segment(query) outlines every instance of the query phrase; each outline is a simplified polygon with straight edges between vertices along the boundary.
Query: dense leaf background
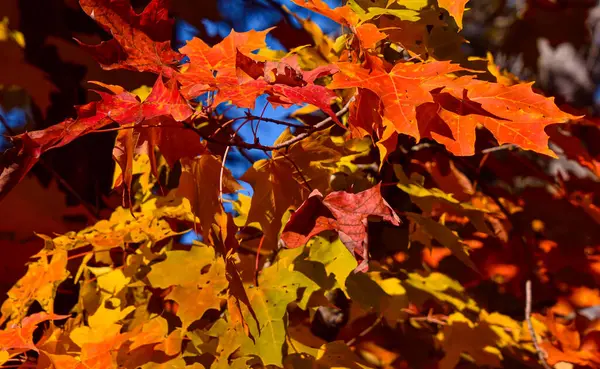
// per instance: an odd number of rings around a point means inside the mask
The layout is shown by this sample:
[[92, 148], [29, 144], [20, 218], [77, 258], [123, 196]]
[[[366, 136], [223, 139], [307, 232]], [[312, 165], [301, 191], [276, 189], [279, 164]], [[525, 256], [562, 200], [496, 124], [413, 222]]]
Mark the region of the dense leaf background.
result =
[[39, 368], [435, 368], [512, 367], [600, 368], [600, 127], [598, 122], [600, 70], [600, 7], [592, 0], [465, 1], [303, 0], [80, 0], [2, 0], [0, 8], [0, 119], [0, 210], [0, 367]]

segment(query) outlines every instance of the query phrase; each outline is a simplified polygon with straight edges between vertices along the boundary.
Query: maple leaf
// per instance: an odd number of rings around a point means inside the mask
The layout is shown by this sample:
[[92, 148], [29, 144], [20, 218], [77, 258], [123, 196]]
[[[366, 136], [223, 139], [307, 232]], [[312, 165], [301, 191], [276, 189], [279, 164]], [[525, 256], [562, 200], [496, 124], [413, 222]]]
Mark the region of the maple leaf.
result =
[[360, 41], [361, 45], [364, 49], [372, 49], [376, 47], [378, 43], [388, 36], [384, 33], [379, 31], [375, 25], [368, 23], [361, 25], [355, 29], [356, 35]]
[[[201, 40], [196, 38], [188, 42], [180, 51], [190, 57], [190, 62], [183, 66], [182, 71], [178, 78], [182, 84], [182, 93], [189, 98], [194, 98], [207, 91], [217, 91], [211, 104], [217, 105], [224, 102], [229, 102], [243, 108], [253, 108], [257, 97], [265, 93], [270, 94], [269, 101], [273, 104], [287, 106], [306, 103], [316, 105], [339, 123], [338, 119], [330, 107], [331, 100], [337, 96], [325, 87], [313, 84], [316, 78], [335, 72], [335, 66], [323, 66], [308, 72], [301, 71], [295, 60], [290, 58], [279, 62], [256, 60], [257, 56], [250, 54], [251, 51], [266, 47], [265, 37], [271, 29], [259, 32], [255, 31], [240, 33], [233, 31], [217, 45], [210, 47]], [[244, 71], [241, 76], [239, 70]]]
[[[173, 287], [166, 298], [176, 301], [179, 305], [177, 314], [182, 321], [184, 331], [195, 320], [199, 320], [207, 309], [219, 309], [221, 298], [221, 292], [227, 288], [228, 281], [225, 275], [225, 264], [222, 258], [216, 258], [214, 248], [201, 244], [192, 246], [191, 251], [182, 251], [178, 250], [167, 252], [167, 259], [153, 265], [151, 270], [147, 277], [152, 287], [164, 288]], [[186, 265], [185, 270], [181, 270], [181, 265]]]
[[408, 218], [426, 230], [426, 237], [435, 238], [444, 246], [451, 250], [451, 251], [459, 260], [478, 273], [478, 270], [474, 263], [469, 258], [459, 237], [454, 234], [450, 229], [430, 218], [413, 213], [407, 213]]
[[182, 66], [182, 71], [177, 77], [182, 85], [181, 91], [186, 98], [194, 98], [207, 91], [218, 90], [221, 96], [214, 103], [231, 100], [233, 104], [243, 107], [253, 107], [255, 99], [261, 94], [265, 83], [245, 84], [243, 93], [241, 92], [236, 71], [236, 61], [237, 53], [247, 54], [255, 50], [266, 47], [265, 36], [271, 29], [261, 31], [252, 31], [241, 33], [232, 30], [229, 35], [212, 48], [199, 38], [194, 38], [186, 43], [179, 51], [188, 57], [190, 61]]
[[350, 27], [358, 24], [359, 18], [357, 14], [348, 6], [343, 6], [332, 9], [329, 6], [324, 0], [290, 0], [295, 4], [302, 7], [323, 15], [343, 25]]
[[2, 315], [1, 321], [23, 315], [31, 304], [36, 301], [46, 310], [52, 312], [54, 304], [54, 298], [57, 286], [68, 277], [70, 273], [66, 270], [67, 260], [67, 254], [65, 250], [58, 250], [49, 262], [47, 255], [41, 254], [39, 260], [29, 265], [27, 272], [8, 292], [8, 297], [1, 306], [0, 311]]
[[412, 23], [419, 21], [421, 14], [420, 10], [426, 7], [429, 3], [425, 0], [413, 0], [409, 1], [399, 0], [349, 0], [348, 5], [355, 11], [362, 22], [369, 21], [377, 17], [384, 15], [401, 19], [399, 20], [414, 22]]
[[463, 285], [449, 277], [438, 272], [433, 272], [425, 276], [418, 273], [409, 273], [409, 278], [406, 280], [404, 285], [407, 289], [411, 301], [418, 305], [422, 305], [432, 298], [440, 302], [447, 303], [453, 306], [460, 311], [466, 310], [469, 312], [478, 312], [479, 308], [474, 300], [468, 296]]
[[269, 83], [265, 88], [265, 92], [270, 93], [269, 101], [275, 105], [279, 104], [287, 107], [291, 105], [307, 103], [317, 107], [329, 115], [337, 123], [341, 125], [340, 121], [331, 108], [330, 103], [336, 96], [332, 91], [323, 86], [314, 84], [315, 79], [338, 72], [336, 65], [324, 65], [309, 71], [301, 70], [296, 56], [285, 58], [277, 62], [269, 61], [265, 62], [255, 60], [237, 51], [236, 67], [252, 78], [257, 81], [263, 80]]
[[420, 139], [419, 126], [418, 128], [416, 107], [427, 102], [433, 102], [433, 98], [429, 91], [434, 88], [425, 84], [430, 80], [438, 76], [462, 70], [460, 66], [445, 62], [436, 62], [420, 64], [397, 63], [388, 74], [385, 69], [382, 62], [377, 59], [372, 59], [377, 61], [370, 71], [355, 63], [341, 62], [336, 64], [341, 72], [334, 75], [333, 81], [327, 87], [332, 89], [358, 87], [368, 89], [378, 95], [383, 105], [383, 112], [384, 124], [390, 124], [394, 126], [397, 132], [406, 134]]
[[[229, 194], [241, 189], [241, 185], [234, 179], [231, 173], [228, 169], [224, 168], [220, 158], [210, 155], [202, 155], [192, 160], [186, 160], [182, 162], [182, 174], [179, 181], [179, 186], [177, 192], [180, 196], [186, 197], [190, 202], [194, 214], [199, 218], [201, 234], [207, 239], [212, 239], [211, 231], [216, 218], [224, 212], [220, 197], [224, 194]], [[223, 169], [223, 177], [220, 176]], [[222, 188], [219, 186], [222, 182]]]
[[547, 354], [547, 360], [549, 365], [555, 365], [560, 362], [568, 362], [578, 365], [596, 368], [600, 366], [600, 358], [598, 354], [596, 343], [584, 342], [586, 335], [582, 334], [578, 331], [577, 326], [571, 322], [567, 324], [561, 322], [549, 311], [546, 316], [537, 316], [545, 325], [548, 331], [544, 333], [552, 340], [545, 340], [540, 343], [541, 347]]
[[[554, 99], [534, 93], [530, 84], [522, 84], [511, 86], [475, 80], [470, 77], [461, 77], [447, 83], [441, 93], [434, 93], [434, 104], [427, 104], [419, 109], [420, 126], [426, 127], [428, 131], [424, 136], [428, 136], [445, 145], [448, 150], [457, 155], [474, 155], [475, 129], [479, 123], [487, 128], [501, 144], [510, 143], [525, 149], [534, 151], [554, 157], [557, 156], [548, 147], [548, 136], [543, 129], [549, 125], [579, 119], [577, 117], [562, 111], [554, 104]], [[448, 129], [452, 132], [449, 135], [443, 131]]]
[[170, 77], [176, 72], [173, 68], [181, 60], [182, 55], [171, 49], [170, 43], [173, 20], [168, 18], [168, 10], [166, 6], [167, 0], [152, 0], [140, 14], [136, 14], [127, 0], [80, 0], [80, 5], [85, 12], [111, 34], [114, 38], [108, 41], [104, 41], [98, 45], [82, 45], [91, 51], [105, 70], [121, 68], [144, 72], [145, 71], [152, 72]]
[[83, 368], [100, 369], [105, 368], [118, 369], [116, 354], [123, 343], [130, 339], [131, 332], [120, 333], [122, 325], [113, 323], [99, 326], [79, 326], [70, 332], [70, 338], [81, 350], [81, 354], [79, 360]]
[[460, 66], [446, 62], [436, 62], [421, 64], [397, 63], [388, 74], [379, 61], [371, 72], [353, 63], [337, 63], [342, 73], [337, 73], [328, 88], [339, 88], [358, 87], [369, 89], [378, 95], [383, 105], [383, 126], [393, 125], [397, 132], [409, 135], [418, 140], [423, 137], [430, 137], [445, 145], [449, 151], [457, 155], [470, 155], [474, 154], [475, 130], [477, 124], [481, 124], [493, 133], [499, 143], [514, 143], [525, 149], [533, 150], [551, 156], [556, 156], [547, 146], [548, 137], [543, 128], [550, 124], [563, 122], [578, 118], [562, 111], [555, 105], [552, 98], [546, 98], [533, 92], [529, 84], [510, 86], [476, 80], [469, 76], [457, 78], [446, 76], [446, 74], [462, 70]]
[[[456, 367], [462, 355], [467, 352], [478, 365], [492, 367], [501, 367], [501, 361], [503, 357], [501, 349], [515, 346], [520, 328], [519, 324], [507, 316], [496, 313], [488, 313], [483, 309], [477, 322], [473, 322], [462, 314], [457, 312], [450, 315], [447, 322], [439, 336], [440, 341], [445, 349], [446, 354], [439, 364], [440, 369], [450, 369]], [[507, 332], [509, 327], [512, 335]]]
[[[491, 234], [485, 222], [485, 215], [489, 211], [477, 207], [468, 201], [462, 202], [456, 199], [451, 193], [447, 193], [438, 188], [426, 188], [418, 181], [409, 179], [402, 169], [401, 165], [394, 165], [394, 172], [399, 181], [397, 187], [411, 196], [411, 201], [419, 207], [424, 213], [431, 214], [436, 208], [440, 208], [443, 213], [452, 212], [466, 216], [480, 232]], [[452, 182], [449, 180], [443, 182], [450, 183]]]
[[112, 86], [94, 82], [110, 90], [115, 94], [109, 94], [99, 91], [95, 91], [101, 96], [102, 100], [98, 105], [98, 113], [105, 116], [122, 125], [134, 125], [145, 119], [150, 119], [162, 116], [170, 116], [178, 122], [186, 120], [193, 112], [189, 105], [182, 97], [179, 92], [175, 80], [170, 80], [166, 86], [162, 80], [162, 76], [159, 76], [156, 81], [149, 95], [142, 101], [134, 94], [126, 91], [119, 86]]
[[107, 251], [116, 248], [124, 248], [130, 242], [145, 244], [157, 242], [180, 234], [173, 230], [166, 219], [179, 219], [185, 222], [193, 222], [193, 216], [188, 202], [174, 196], [173, 191], [169, 196], [162, 198], [154, 197], [140, 204], [140, 211], [134, 212], [118, 206], [108, 219], [99, 221], [94, 225], [77, 232], [73, 232], [58, 236], [50, 240], [46, 236], [42, 237], [58, 249], [68, 250], [74, 250], [91, 245], [94, 251], [93, 255], [97, 261], [112, 265], [111, 257]]
[[282, 160], [259, 160], [242, 176], [241, 180], [250, 183], [254, 191], [251, 202], [246, 224], [250, 225], [254, 222], [260, 224], [267, 245], [275, 245], [277, 241], [282, 222], [281, 218], [288, 209], [293, 206], [299, 206], [303, 199], [303, 194], [305, 190], [298, 184], [294, 178], [294, 169]]
[[170, 117], [160, 117], [160, 119], [154, 118], [145, 122], [145, 127], [139, 129], [140, 134], [136, 151], [137, 152], [147, 153], [150, 158], [152, 165], [152, 170], [155, 172], [156, 159], [152, 148], [157, 147], [169, 166], [173, 167], [178, 160], [190, 159], [194, 158], [207, 152], [206, 142], [201, 141], [197, 133], [190, 130], [185, 130], [183, 125]]
[[25, 318], [19, 323], [11, 324], [4, 330], [0, 331], [0, 346], [4, 350], [19, 350], [23, 351], [32, 350], [38, 350], [33, 341], [33, 334], [38, 324], [50, 320], [60, 320], [70, 317], [67, 315], [63, 315], [49, 314], [45, 312], [41, 312], [29, 316]]
[[413, 57], [417, 59], [428, 59], [427, 57], [437, 60], [462, 60], [464, 56], [460, 52], [461, 45], [465, 42], [464, 38], [445, 22], [440, 17], [439, 11], [431, 8], [420, 9], [418, 15], [420, 20], [416, 21], [387, 17], [380, 17], [377, 22], [379, 27], [388, 37], [391, 42], [396, 43], [405, 50]]
[[[294, 208], [300, 205], [313, 188], [324, 191], [328, 189], [329, 177], [334, 171], [333, 163], [341, 157], [341, 148], [335, 146], [327, 134], [300, 141], [292, 145], [286, 150], [277, 150], [273, 152], [273, 159], [257, 161], [240, 179], [250, 183], [254, 190], [247, 218], [246, 225], [250, 225], [255, 222], [259, 223], [265, 236], [265, 243], [270, 246], [275, 246], [282, 224], [282, 217], [289, 208]], [[286, 129], [275, 143], [282, 142], [292, 137], [290, 130]]]
[[[33, 131], [10, 137], [15, 147], [8, 150], [0, 162], [0, 201], [9, 190], [21, 181], [25, 175], [39, 159], [42, 153], [52, 149], [64, 146], [79, 137], [106, 126], [114, 121], [122, 125], [135, 125], [144, 120], [162, 116], [169, 116], [178, 121], [185, 120], [192, 114], [192, 110], [179, 94], [175, 81], [170, 81], [166, 87], [162, 81], [162, 76], [159, 76], [149, 96], [142, 102], [134, 95], [117, 86], [98, 84], [112, 91], [113, 95], [99, 91], [95, 91], [101, 96], [102, 100], [77, 107], [78, 119], [69, 119], [43, 130]], [[125, 166], [128, 160], [120, 161], [121, 155], [117, 153], [117, 161]], [[121, 145], [120, 152], [126, 152], [132, 150]], [[129, 137], [133, 133], [123, 133], [121, 137]], [[133, 142], [131, 137], [124, 142]]]
[[466, 3], [470, 0], [438, 0], [438, 5], [442, 8], [446, 9], [450, 15], [454, 18], [459, 29], [463, 29], [463, 23], [462, 21]]
[[[209, 332], [209, 336], [218, 338], [219, 342], [216, 351], [217, 361], [211, 366], [216, 369], [225, 369], [235, 367], [235, 364], [231, 363], [230, 357], [243, 346], [251, 346], [253, 343], [247, 335], [250, 333], [244, 333], [242, 328], [238, 321], [242, 317], [235, 317], [231, 314], [227, 323], [222, 319], [214, 323]], [[245, 356], [238, 359], [241, 360], [246, 361]]]
[[[375, 47], [377, 43], [387, 37], [385, 33], [379, 31], [375, 25], [366, 23], [360, 25], [359, 23], [370, 18], [364, 17], [363, 14], [359, 14], [350, 6], [346, 5], [332, 9], [322, 0], [291, 0], [295, 4], [325, 16], [344, 26], [349, 27], [359, 41], [359, 46], [363, 49], [371, 49]], [[381, 14], [374, 14], [370, 17], [380, 15]], [[373, 10], [378, 8], [369, 8]]]
[[246, 320], [257, 319], [258, 326], [250, 324], [249, 329], [255, 340], [251, 350], [242, 350], [241, 354], [252, 355], [259, 355], [264, 365], [275, 365], [281, 367], [285, 353], [287, 305], [298, 298], [299, 294], [303, 294], [301, 299], [308, 301], [312, 292], [318, 290], [319, 286], [302, 272], [293, 269], [296, 259], [302, 252], [301, 248], [296, 250], [283, 250], [276, 263], [262, 271], [257, 286], [247, 290], [249, 300], [256, 315], [252, 315], [242, 306]]
[[369, 216], [377, 216], [395, 225], [399, 225], [400, 221], [398, 217], [381, 195], [379, 184], [370, 189], [356, 194], [341, 191], [330, 193], [324, 198], [319, 191], [315, 190], [296, 212], [292, 216], [284, 228], [281, 238], [289, 248], [294, 248], [304, 245], [310, 238], [319, 233], [328, 230], [333, 230], [337, 231], [342, 241], [348, 249], [357, 259], [360, 263], [356, 270], [365, 271], [368, 267], [368, 253], [367, 222]]
[[[193, 113], [188, 103], [184, 100], [178, 91], [176, 81], [170, 80], [167, 88], [159, 76], [149, 94], [141, 103], [135, 95], [124, 91], [118, 86], [104, 86], [113, 90], [117, 95], [109, 95], [102, 93], [104, 103], [108, 106], [106, 115], [123, 126], [133, 126], [145, 120], [150, 123], [148, 129], [127, 129], [119, 131], [113, 151], [113, 157], [121, 169], [121, 176], [115, 180], [115, 186], [124, 183], [123, 202], [129, 208], [131, 194], [132, 172], [134, 153], [144, 153], [149, 156], [153, 174], [158, 177], [157, 172], [154, 148], [159, 148], [172, 167], [178, 158], [192, 157], [206, 150], [197, 136], [195, 140], [178, 140], [178, 149], [173, 149], [172, 141], [181, 137], [188, 137], [197, 135], [164, 134], [163, 130], [168, 127], [177, 127], [177, 124], [171, 124], [169, 118], [178, 122], [186, 119]], [[157, 117], [165, 117], [164, 121]], [[109, 106], [115, 108], [109, 110]]]

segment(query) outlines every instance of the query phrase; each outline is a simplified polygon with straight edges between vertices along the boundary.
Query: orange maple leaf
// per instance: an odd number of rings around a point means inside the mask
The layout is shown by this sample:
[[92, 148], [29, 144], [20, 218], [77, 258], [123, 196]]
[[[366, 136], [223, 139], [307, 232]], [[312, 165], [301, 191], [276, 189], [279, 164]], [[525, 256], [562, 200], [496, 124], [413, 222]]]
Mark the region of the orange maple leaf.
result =
[[49, 314], [45, 312], [40, 312], [24, 318], [20, 324], [14, 324], [10, 325], [4, 330], [0, 331], [0, 348], [7, 350], [38, 350], [33, 342], [33, 334], [38, 324], [50, 320], [60, 320], [70, 317], [67, 315], [63, 315]]
[[398, 63], [388, 73], [384, 68], [383, 63], [378, 59], [372, 58], [372, 69], [367, 69], [358, 64], [346, 62], [336, 63], [341, 72], [334, 75], [333, 82], [327, 86], [332, 89], [358, 87], [370, 90], [379, 96], [383, 105], [383, 112], [384, 124], [392, 124], [399, 133], [407, 134], [414, 137], [418, 140], [420, 136], [416, 113], [416, 107], [427, 102], [434, 102], [430, 91], [432, 87], [426, 84], [429, 80], [442, 75], [462, 70], [460, 66], [446, 62], [439, 62], [420, 64]]
[[222, 41], [212, 48], [196, 37], [190, 41], [180, 50], [190, 58], [190, 62], [182, 67], [182, 72], [178, 78], [182, 85], [182, 93], [189, 98], [194, 98], [208, 91], [218, 92], [211, 104], [216, 105], [228, 101], [242, 108], [253, 108], [258, 96], [266, 93], [270, 95], [269, 99], [271, 103], [285, 106], [307, 103], [317, 106], [329, 115], [337, 122], [339, 122], [330, 106], [331, 101], [336, 95], [325, 87], [314, 84], [314, 80], [324, 74], [330, 74], [338, 69], [329, 65], [309, 72], [301, 71], [293, 59], [283, 60], [279, 62], [257, 60], [257, 56], [250, 54], [254, 50], [266, 47], [265, 37], [271, 29], [261, 31], [252, 31], [241, 33], [233, 31]]
[[343, 6], [332, 9], [322, 0], [290, 0], [297, 5], [323, 15], [343, 25], [350, 27], [357, 25], [359, 21], [358, 15], [348, 6]]
[[[556, 156], [548, 147], [548, 136], [544, 130], [546, 126], [556, 123], [562, 123], [578, 118], [559, 109], [554, 102], [554, 98], [547, 98], [532, 91], [531, 83], [509, 86], [477, 80], [469, 76], [455, 79], [446, 83], [441, 93], [433, 93], [436, 104], [433, 119], [425, 119], [418, 124], [430, 127], [432, 138], [445, 145], [448, 150], [457, 155], [474, 155], [475, 129], [479, 123], [489, 130], [501, 144], [510, 143], [525, 149], [534, 151], [554, 157]], [[434, 131], [445, 126], [451, 130], [450, 136]], [[433, 104], [425, 109], [432, 113]]]
[[[496, 138], [500, 144], [509, 143], [516, 144], [525, 149], [531, 150], [551, 156], [556, 156], [548, 147], [548, 136], [543, 130], [549, 124], [565, 122], [576, 117], [560, 110], [555, 104], [553, 99], [534, 93], [530, 84], [522, 84], [511, 86], [477, 80], [470, 76], [456, 78], [448, 74], [464, 70], [460, 66], [446, 62], [436, 62], [415, 64], [398, 63], [388, 73], [382, 63], [375, 59], [371, 71], [355, 63], [336, 63], [342, 72], [337, 74], [328, 88], [343, 88], [358, 87], [370, 90], [380, 97], [383, 107], [383, 126], [393, 125], [396, 131], [413, 137], [418, 140], [425, 137], [433, 139], [445, 145], [448, 150], [457, 155], [474, 155], [475, 129], [480, 124], [487, 128]], [[361, 123], [350, 121], [352, 126], [361, 126]]]
[[271, 29], [261, 31], [253, 31], [239, 33], [234, 30], [218, 44], [211, 47], [199, 38], [194, 38], [179, 50], [191, 60], [183, 66], [181, 73], [178, 78], [182, 85], [181, 92], [188, 98], [194, 98], [206, 92], [216, 90], [220, 91], [215, 104], [229, 100], [241, 107], [253, 107], [255, 100], [262, 92], [266, 83], [244, 84], [243, 91], [240, 87], [236, 71], [236, 58], [238, 52], [246, 55], [255, 50], [266, 47], [265, 37]]
[[461, 30], [463, 26], [462, 20], [465, 9], [465, 5], [470, 0], [438, 0], [438, 5], [442, 8], [446, 9], [451, 16], [455, 19], [456, 23]]

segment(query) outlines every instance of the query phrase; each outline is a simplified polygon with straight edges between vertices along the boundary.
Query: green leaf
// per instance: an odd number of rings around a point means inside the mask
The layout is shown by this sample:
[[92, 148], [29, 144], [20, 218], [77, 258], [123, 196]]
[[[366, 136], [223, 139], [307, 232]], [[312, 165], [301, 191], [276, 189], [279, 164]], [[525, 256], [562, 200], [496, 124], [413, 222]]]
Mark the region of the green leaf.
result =
[[[260, 357], [264, 365], [271, 365], [282, 366], [283, 357], [287, 350], [287, 346], [285, 341], [287, 324], [286, 312], [288, 304], [297, 300], [299, 289], [303, 289], [305, 294], [309, 294], [320, 289], [319, 285], [302, 273], [294, 270], [293, 261], [303, 253], [302, 247], [297, 249], [286, 250], [280, 251], [280, 256], [277, 262], [264, 270], [259, 278], [259, 286], [247, 289], [249, 300], [258, 320], [260, 332], [255, 324], [248, 323], [249, 330], [255, 341], [254, 353]], [[252, 322], [254, 319], [250, 313], [246, 310], [244, 317], [247, 322]]]
[[346, 289], [346, 280], [358, 264], [356, 260], [341, 241], [338, 237], [332, 242], [327, 241], [324, 237], [315, 237], [308, 243], [309, 249], [309, 255], [307, 260], [317, 262], [323, 264], [328, 277], [332, 275], [336, 282], [336, 286], [344, 290]]

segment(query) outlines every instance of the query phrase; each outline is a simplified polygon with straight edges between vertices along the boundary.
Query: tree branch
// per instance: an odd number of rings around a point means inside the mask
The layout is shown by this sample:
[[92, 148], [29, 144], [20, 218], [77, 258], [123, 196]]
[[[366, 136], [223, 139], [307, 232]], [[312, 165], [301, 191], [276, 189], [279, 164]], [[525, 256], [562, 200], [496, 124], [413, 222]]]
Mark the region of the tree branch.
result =
[[[43, 158], [40, 157], [37, 162], [42, 168], [71, 194], [75, 197], [89, 214], [95, 221], [99, 220], [99, 215], [97, 210], [90, 204], [68, 183], [52, 166], [45, 162]], [[0, 124], [3, 126], [10, 136], [15, 136], [16, 134], [5, 119], [4, 116], [0, 115]]]
[[531, 318], [532, 296], [532, 284], [530, 279], [527, 279], [525, 287], [526, 296], [525, 313], [525, 318], [527, 322], [529, 332], [539, 360], [542, 365], [545, 369], [552, 369], [546, 361], [546, 354], [542, 348], [539, 345], [535, 331], [532, 322]]
[[280, 120], [276, 119], [258, 116], [248, 114], [244, 117], [235, 118], [238, 120], [240, 119], [257, 120], [282, 125], [295, 128], [307, 128], [308, 126], [300, 124], [297, 124]]
[[[285, 149], [294, 144], [308, 137], [314, 133], [330, 127], [333, 123], [333, 117], [327, 117], [310, 128], [305, 132], [299, 134], [281, 143], [270, 146], [260, 144], [259, 142], [254, 143], [250, 143], [243, 141], [235, 142], [233, 138], [230, 142], [222, 142], [218, 141], [213, 138], [205, 136], [189, 123], [183, 122], [186, 127], [196, 132], [202, 138], [209, 142], [226, 146], [232, 146], [245, 149], [254, 149], [264, 151], [266, 152], [276, 150]], [[340, 117], [348, 111], [351, 103], [355, 100], [351, 98], [342, 109], [336, 113], [336, 117]]]

